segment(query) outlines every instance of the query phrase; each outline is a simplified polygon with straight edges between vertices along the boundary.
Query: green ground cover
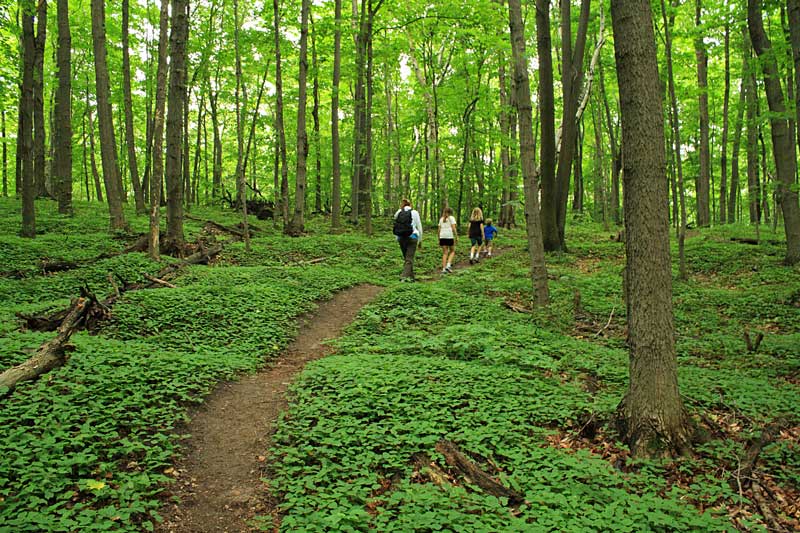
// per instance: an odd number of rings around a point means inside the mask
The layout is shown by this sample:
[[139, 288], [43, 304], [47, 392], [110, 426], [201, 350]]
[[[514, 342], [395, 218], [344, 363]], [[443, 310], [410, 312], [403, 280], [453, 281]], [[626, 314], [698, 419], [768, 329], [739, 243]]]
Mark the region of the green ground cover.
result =
[[[326, 220], [312, 220], [308, 237], [291, 239], [261, 220], [250, 253], [239, 243], [229, 243], [214, 265], [190, 267], [174, 281], [178, 288], [129, 292], [113, 307], [113, 317], [97, 335], [76, 334], [70, 342], [76, 347], [67, 364], [0, 401], [0, 531], [141, 531], [153, 527], [171, 459], [180, 449], [180, 430], [188, 406], [201, 400], [219, 382], [256, 369], [275, 356], [295, 336], [295, 317], [342, 288], [367, 281], [388, 286], [337, 342], [338, 354], [310, 365], [293, 386], [291, 409], [282, 419], [271, 457], [276, 460], [274, 486], [284, 497], [284, 531], [461, 531], [644, 530], [726, 530], [732, 527], [727, 515], [748, 505], [726, 482], [748, 439], [766, 423], [780, 417], [798, 425], [800, 353], [800, 272], [780, 266], [781, 246], [732, 243], [731, 236], [752, 236], [750, 228], [707, 230], [687, 242], [690, 280], [675, 283], [675, 308], [681, 388], [689, 409], [718, 421], [729, 433], [698, 448], [696, 457], [667, 463], [632, 462], [607, 427], [592, 439], [576, 437], [588, 414], [608, 421], [625, 389], [627, 376], [621, 279], [624, 246], [588, 222], [570, 226], [570, 253], [548, 257], [553, 303], [548, 310], [531, 314], [513, 312], [505, 303], [526, 304], [529, 283], [523, 233], [502, 231], [499, 243], [505, 254], [432, 283], [399, 284], [400, 257], [386, 222], [378, 218], [372, 239], [351, 231], [329, 236]], [[52, 202], [37, 203], [39, 235], [34, 241], [18, 238], [18, 203], [0, 198], [0, 370], [24, 360], [52, 334], [22, 331], [15, 314], [65, 307], [84, 285], [99, 295], [110, 294], [109, 271], [132, 283], [160, 270], [141, 253], [115, 255], [131, 241], [131, 236], [109, 234], [104, 207], [77, 203], [75, 218], [59, 217]], [[444, 466], [434, 447], [440, 438], [451, 439], [508, 486], [525, 494], [526, 503], [514, 509], [460, 480], [439, 486], [415, 460], [423, 455]], [[796, 495], [800, 482], [797, 440], [781, 439], [763, 451], [761, 468], [780, 490]], [[432, 280], [441, 256], [430, 238], [417, 262], [418, 277]], [[44, 275], [40, 264], [43, 259], [79, 262], [80, 268]], [[236, 214], [197, 208], [192, 215], [235, 226]], [[745, 329], [766, 334], [757, 354], [747, 353], [742, 335]], [[203, 222], [186, 220], [187, 240], [200, 236]], [[127, 213], [134, 233], [146, 230], [147, 219]], [[760, 517], [744, 513], [738, 523], [758, 528]], [[581, 292], [581, 309], [575, 309], [575, 291]], [[595, 392], [586, 389], [587, 379], [596, 382]]]

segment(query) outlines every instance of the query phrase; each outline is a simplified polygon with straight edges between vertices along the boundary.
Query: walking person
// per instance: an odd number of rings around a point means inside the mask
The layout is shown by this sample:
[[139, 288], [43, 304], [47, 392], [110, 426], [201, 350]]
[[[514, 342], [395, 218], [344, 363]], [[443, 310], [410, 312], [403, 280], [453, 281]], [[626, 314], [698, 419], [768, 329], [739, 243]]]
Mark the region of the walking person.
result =
[[458, 236], [456, 226], [456, 220], [452, 215], [453, 211], [450, 207], [446, 207], [443, 211], [442, 215], [439, 220], [438, 227], [438, 232], [439, 244], [442, 249], [442, 273], [448, 273], [452, 272], [452, 264], [455, 254], [455, 246], [458, 240]]
[[494, 225], [493, 227], [493, 222], [491, 218], [487, 218], [485, 222], [484, 231], [484, 246], [486, 253], [486, 257], [492, 257], [493, 242], [494, 238], [498, 235], [498, 231]]
[[471, 242], [470, 259], [470, 264], [477, 263], [479, 260], [479, 253], [483, 244], [484, 224], [483, 214], [480, 207], [476, 207], [472, 211], [469, 219], [470, 223], [468, 233]]
[[396, 237], [400, 247], [404, 262], [403, 270], [401, 276], [401, 281], [406, 282], [411, 282], [415, 281], [413, 266], [414, 257], [418, 246], [421, 248], [421, 244], [423, 231], [419, 212], [413, 209], [409, 200], [402, 199], [400, 209], [394, 214], [394, 225], [393, 232]]

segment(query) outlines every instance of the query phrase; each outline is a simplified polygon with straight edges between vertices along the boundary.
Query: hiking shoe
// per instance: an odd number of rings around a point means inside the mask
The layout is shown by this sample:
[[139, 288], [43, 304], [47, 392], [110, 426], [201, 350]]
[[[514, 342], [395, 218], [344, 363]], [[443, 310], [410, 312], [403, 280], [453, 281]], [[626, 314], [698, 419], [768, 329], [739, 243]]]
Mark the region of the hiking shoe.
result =
[[452, 268], [449, 264], [445, 269], [446, 272], [448, 273], [452, 273]]

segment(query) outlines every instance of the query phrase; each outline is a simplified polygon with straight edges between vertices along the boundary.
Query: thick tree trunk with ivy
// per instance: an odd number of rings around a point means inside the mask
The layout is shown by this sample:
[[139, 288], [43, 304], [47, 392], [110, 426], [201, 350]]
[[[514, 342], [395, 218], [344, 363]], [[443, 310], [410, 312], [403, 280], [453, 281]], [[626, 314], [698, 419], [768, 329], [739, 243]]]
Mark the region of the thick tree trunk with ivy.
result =
[[331, 98], [331, 133], [332, 167], [331, 229], [336, 232], [340, 227], [341, 205], [341, 181], [340, 158], [339, 119], [339, 89], [341, 69], [341, 0], [335, 0], [335, 26], [334, 39], [333, 82]]
[[122, 64], [125, 125], [125, 137], [129, 169], [134, 195], [135, 206], [137, 214], [143, 214], [146, 209], [140, 180], [136, 155], [136, 142], [134, 133], [130, 59], [129, 42], [129, 0], [122, 0]]
[[44, 109], [44, 54], [46, 45], [47, 27], [47, 0], [37, 0], [34, 67], [33, 104], [33, 120], [34, 136], [33, 143], [34, 178], [37, 197], [42, 198], [50, 196], [46, 188], [45, 152], [46, 136], [45, 131], [46, 127]]
[[305, 205], [307, 173], [307, 161], [308, 145], [306, 120], [308, 61], [308, 24], [310, 5], [310, 0], [302, 0], [301, 7], [301, 18], [298, 87], [298, 96], [296, 158], [295, 206], [292, 220], [285, 232], [290, 235], [297, 236], [303, 233], [304, 228]]
[[183, 227], [183, 167], [182, 163], [183, 139], [184, 104], [187, 94], [185, 71], [187, 67], [187, 55], [186, 50], [189, 26], [187, 10], [188, 0], [172, 0], [170, 47], [169, 90], [166, 124], [166, 155], [165, 176], [167, 195], [167, 232], [166, 237], [170, 248], [180, 249], [185, 241]]
[[698, 111], [700, 136], [699, 143], [699, 159], [700, 167], [696, 182], [697, 220], [698, 226], [702, 227], [710, 225], [711, 220], [709, 204], [710, 200], [710, 158], [709, 135], [708, 90], [707, 84], [708, 70], [708, 58], [703, 39], [704, 32], [700, 30], [702, 22], [701, 18], [702, 0], [695, 0], [695, 21], [697, 32], [694, 43], [697, 66], [698, 92], [699, 106]]
[[688, 425], [678, 387], [672, 304], [672, 281], [669, 243], [668, 198], [664, 144], [662, 101], [652, 17], [649, 0], [612, 0], [611, 8], [622, 120], [623, 172], [625, 191], [624, 203], [626, 238], [626, 297], [630, 359], [630, 377], [628, 390], [620, 406], [623, 434], [634, 456], [650, 456], [683, 451], [689, 443]]
[[35, 43], [34, 36], [34, 0], [26, 0], [21, 3], [22, 35], [22, 77], [19, 110], [19, 118], [17, 159], [19, 163], [20, 178], [17, 184], [17, 194], [22, 196], [22, 217], [21, 236], [29, 238], [34, 238], [36, 234], [35, 215], [35, 205], [34, 200], [36, 195], [33, 165], [33, 108]]
[[166, 99], [166, 86], [168, 70], [167, 62], [169, 21], [169, 3], [165, 0], [161, 4], [159, 20], [159, 33], [155, 104], [153, 120], [153, 166], [150, 190], [150, 228], [148, 246], [149, 257], [158, 261], [160, 254], [160, 209], [163, 179], [163, 135]]
[[117, 159], [116, 140], [114, 134], [113, 120], [107, 62], [105, 22], [105, 6], [102, 0], [91, 0], [93, 49], [94, 53], [98, 122], [100, 134], [100, 142], [103, 177], [106, 187], [106, 197], [109, 208], [112, 229], [121, 229], [127, 227], [122, 208], [122, 190]]
[[58, 44], [57, 53], [58, 75], [58, 85], [55, 102], [55, 129], [53, 171], [53, 181], [56, 187], [59, 210], [61, 214], [70, 214], [72, 210], [72, 163], [71, 86], [71, 36], [69, 22], [68, 0], [58, 0], [57, 8], [58, 24]]
[[534, 305], [545, 306], [549, 304], [549, 291], [542, 236], [542, 228], [539, 216], [538, 185], [535, 164], [535, 146], [532, 125], [532, 104], [527, 66], [528, 62], [525, 47], [525, 39], [520, 0], [509, 0], [509, 22], [514, 68], [514, 86], [518, 114], [519, 128], [520, 155], [525, 193], [525, 206], [526, 226], [531, 266], [531, 274]]
[[791, 140], [789, 121], [786, 117], [786, 110], [776, 58], [770, 52], [772, 46], [764, 30], [760, 4], [757, 0], [748, 0], [748, 27], [754, 50], [759, 58], [769, 107], [773, 155], [777, 174], [777, 195], [783, 215], [787, 246], [785, 261], [789, 266], [800, 262], [800, 207], [798, 203], [798, 194], [795, 184], [795, 175], [797, 162], [795, 147]]

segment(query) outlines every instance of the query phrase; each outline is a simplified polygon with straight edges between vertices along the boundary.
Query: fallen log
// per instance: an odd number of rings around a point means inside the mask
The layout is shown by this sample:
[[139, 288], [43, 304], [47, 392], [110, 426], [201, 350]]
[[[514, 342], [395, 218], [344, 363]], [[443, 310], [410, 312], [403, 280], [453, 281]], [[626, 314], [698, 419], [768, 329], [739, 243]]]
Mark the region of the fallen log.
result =
[[456, 444], [448, 440], [442, 439], [435, 446], [436, 451], [443, 455], [447, 464], [452, 468], [462, 474], [469, 483], [479, 486], [485, 492], [499, 498], [507, 498], [508, 506], [516, 506], [525, 502], [524, 495], [497, 482], [460, 451]]
[[87, 298], [77, 298], [73, 303], [66, 316], [58, 328], [56, 337], [42, 344], [35, 355], [26, 361], [4, 371], [0, 376], [0, 396], [4, 396], [12, 392], [18, 384], [23, 381], [32, 380], [64, 363], [68, 349], [66, 343], [72, 334], [80, 329], [85, 318], [92, 307], [93, 302]]
[[204, 219], [199, 218], [189, 214], [184, 214], [184, 217], [191, 220], [202, 222], [207, 226], [209, 226], [219, 231], [231, 234], [236, 236], [240, 238], [244, 238], [244, 232], [241, 230], [236, 228], [223, 225], [212, 220]]

